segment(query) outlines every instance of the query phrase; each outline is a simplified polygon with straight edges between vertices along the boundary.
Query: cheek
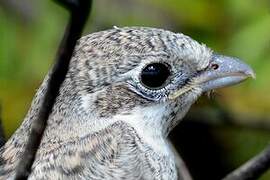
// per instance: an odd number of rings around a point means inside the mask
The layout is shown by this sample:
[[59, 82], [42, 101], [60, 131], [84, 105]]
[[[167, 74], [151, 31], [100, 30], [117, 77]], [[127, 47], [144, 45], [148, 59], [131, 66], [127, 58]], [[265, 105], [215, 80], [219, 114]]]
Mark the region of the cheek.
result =
[[96, 107], [96, 110], [101, 117], [111, 117], [117, 114], [126, 113], [130, 112], [133, 109], [137, 106], [146, 106], [150, 102], [147, 100], [142, 98], [135, 93], [130, 90], [125, 86], [124, 86], [118, 85], [120, 86], [112, 86], [108, 88], [104, 91], [98, 95], [96, 100], [94, 103]]

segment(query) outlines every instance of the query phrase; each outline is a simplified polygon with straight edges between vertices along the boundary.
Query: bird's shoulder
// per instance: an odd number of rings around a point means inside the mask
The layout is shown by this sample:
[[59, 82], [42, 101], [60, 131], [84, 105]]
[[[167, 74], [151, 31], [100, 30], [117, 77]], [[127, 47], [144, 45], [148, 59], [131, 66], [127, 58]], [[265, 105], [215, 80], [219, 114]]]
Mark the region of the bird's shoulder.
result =
[[[43, 147], [40, 150], [34, 165], [31, 176], [34, 179], [41, 179], [45, 177], [47, 179], [60, 179], [84, 177], [93, 178], [95, 177], [99, 179], [141, 179], [153, 176], [159, 174], [162, 169], [168, 169], [168, 172], [175, 168], [172, 162], [167, 161], [166, 157], [161, 157], [156, 153], [146, 144], [143, 141], [137, 134], [134, 128], [133, 128], [126, 123], [120, 121], [115, 123], [102, 130], [88, 135], [76, 141], [68, 142], [55, 147], [48, 150], [48, 148], [42, 152]], [[165, 168], [163, 164], [167, 164]]]

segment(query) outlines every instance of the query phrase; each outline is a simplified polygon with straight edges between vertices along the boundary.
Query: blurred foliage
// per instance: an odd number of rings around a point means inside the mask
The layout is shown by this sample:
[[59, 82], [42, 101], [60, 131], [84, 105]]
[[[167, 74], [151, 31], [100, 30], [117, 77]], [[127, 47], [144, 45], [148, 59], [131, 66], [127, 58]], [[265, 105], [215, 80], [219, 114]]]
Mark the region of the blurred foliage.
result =
[[[241, 113], [247, 115], [266, 117], [265, 122], [270, 116], [270, 85], [269, 81], [270, 65], [270, 2], [266, 0], [195, 0], [191, 1], [187, 0], [95, 0], [92, 14], [84, 34], [109, 28], [115, 25], [120, 27], [125, 26], [144, 26], [157, 27], [183, 33], [189, 35], [195, 39], [206, 44], [214, 50], [222, 54], [236, 56], [243, 59], [253, 67], [257, 74], [257, 79], [248, 81], [240, 85], [218, 91], [217, 101], [232, 113]], [[12, 7], [8, 8], [0, 5], [0, 102], [3, 107], [4, 128], [7, 136], [11, 135], [19, 125], [26, 113], [36, 89], [41, 82], [53, 60], [67, 20], [67, 13], [51, 1], [41, 1], [27, 0], [24, 4], [32, 7], [30, 19], [23, 18], [23, 14], [13, 13]], [[256, 132], [246, 129], [238, 130], [228, 129], [217, 130], [216, 133], [227, 152], [225, 159], [235, 167], [248, 159], [267, 144], [270, 134], [266, 132]], [[261, 179], [270, 179], [267, 175]]]

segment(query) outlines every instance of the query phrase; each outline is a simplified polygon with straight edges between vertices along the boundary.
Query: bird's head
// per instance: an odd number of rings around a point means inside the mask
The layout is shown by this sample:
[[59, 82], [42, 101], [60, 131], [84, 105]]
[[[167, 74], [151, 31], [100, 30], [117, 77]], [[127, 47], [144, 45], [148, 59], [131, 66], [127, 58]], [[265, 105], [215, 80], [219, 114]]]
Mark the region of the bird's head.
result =
[[[62, 90], [63, 97], [69, 99], [69, 107], [76, 107], [78, 114], [97, 119], [104, 119], [104, 123], [112, 119], [115, 121], [124, 121], [143, 131], [147, 131], [150, 129], [165, 135], [171, 130], [184, 115], [197, 98], [204, 92], [218, 88], [238, 83], [244, 80], [248, 77], [254, 77], [254, 73], [250, 67], [237, 59], [216, 54], [210, 49], [187, 36], [159, 29], [133, 27], [135, 28], [115, 28], [111, 30], [91, 34], [82, 38], [77, 45], [70, 67], [67, 77], [66, 86], [70, 86], [70, 94], [77, 94], [73, 96], [66, 95], [68, 91]], [[79, 97], [78, 99], [69, 97]]]

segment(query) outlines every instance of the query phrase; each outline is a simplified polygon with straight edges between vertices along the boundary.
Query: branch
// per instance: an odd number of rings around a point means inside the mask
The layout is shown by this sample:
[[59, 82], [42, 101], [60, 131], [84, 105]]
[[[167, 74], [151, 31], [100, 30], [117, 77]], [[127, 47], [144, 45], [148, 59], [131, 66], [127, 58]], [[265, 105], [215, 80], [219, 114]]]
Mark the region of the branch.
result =
[[15, 180], [26, 180], [31, 172], [31, 168], [34, 161], [36, 153], [40, 144], [43, 134], [47, 124], [47, 120], [52, 110], [55, 100], [58, 95], [60, 87], [64, 80], [68, 70], [69, 64], [76, 42], [80, 37], [85, 24], [89, 14], [92, 1], [90, 0], [54, 0], [58, 3], [65, 7], [70, 13], [70, 19], [56, 57], [56, 62], [52, 70], [52, 73], [50, 78], [48, 84], [42, 105], [39, 111], [37, 118], [33, 121], [30, 133], [27, 144], [16, 169], [16, 173]]
[[266, 171], [270, 168], [270, 145], [267, 146], [261, 153], [254, 157], [243, 165], [229, 174], [224, 178], [221, 180], [253, 180], [258, 178]]
[[[226, 125], [233, 126], [250, 128], [255, 129], [266, 130], [268, 131], [270, 126], [267, 120], [270, 118], [266, 117], [258, 117], [246, 116], [239, 114], [235, 115], [230, 113], [223, 107], [219, 104], [215, 102], [214, 106], [209, 107], [203, 110], [201, 108], [199, 110], [195, 108], [187, 115], [187, 119], [189, 120], [207, 123], [207, 124], [212, 125]], [[221, 180], [251, 180], [259, 178], [262, 174], [270, 168], [270, 145], [265, 148], [262, 152], [255, 156], [250, 160], [229, 174]]]

